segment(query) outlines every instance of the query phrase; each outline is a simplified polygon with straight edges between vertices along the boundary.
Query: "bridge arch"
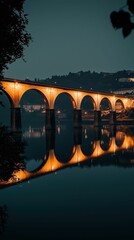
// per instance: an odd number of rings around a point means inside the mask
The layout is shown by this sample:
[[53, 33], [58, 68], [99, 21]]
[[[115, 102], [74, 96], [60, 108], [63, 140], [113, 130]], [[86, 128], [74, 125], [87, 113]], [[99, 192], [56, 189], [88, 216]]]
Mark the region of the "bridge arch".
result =
[[121, 147], [123, 145], [125, 138], [125, 133], [122, 131], [120, 130], [116, 132], [115, 142], [117, 147]]
[[101, 110], [105, 109], [103, 110], [108, 109], [112, 110], [112, 106], [111, 102], [107, 97], [103, 97], [100, 102], [100, 110]]
[[94, 151], [96, 146], [95, 139], [95, 132], [93, 127], [85, 127], [84, 129], [83, 127], [82, 136], [81, 149], [82, 153], [86, 156], [88, 156], [92, 155], [92, 154]]
[[76, 107], [76, 103], [72, 96], [68, 93], [64, 92], [59, 94], [58, 94], [55, 99], [54, 103], [54, 107], [55, 113], [56, 121], [69, 120], [73, 121], [74, 115], [74, 110]]
[[49, 104], [47, 99], [45, 95], [39, 90], [35, 89], [28, 89], [30, 90], [26, 90], [21, 97], [19, 104], [19, 105], [21, 109], [21, 123], [22, 127], [37, 126], [37, 124], [41, 127], [43, 127], [45, 125], [46, 121], [46, 109], [50, 108], [49, 107]]
[[24, 92], [23, 93], [21, 96], [20, 101], [21, 103], [22, 98], [29, 92], [31, 92], [29, 91], [35, 92], [39, 94], [40, 94], [43, 99], [44, 101], [45, 99], [46, 108], [49, 108], [49, 104], [48, 100], [46, 96], [42, 91], [35, 88], [32, 88], [28, 89]]
[[82, 119], [85, 120], [90, 120], [88, 119], [94, 120], [94, 111], [96, 108], [96, 104], [94, 99], [89, 95], [85, 95], [82, 99], [81, 101], [80, 108], [82, 112]]
[[3, 88], [2, 91], [6, 96], [8, 99], [10, 103], [11, 108], [15, 107], [14, 106], [13, 100], [12, 99], [8, 92], [6, 92]]
[[57, 154], [57, 151], [55, 151], [55, 156], [58, 162], [64, 164], [69, 163], [72, 159], [76, 152], [76, 147], [74, 146], [71, 148], [70, 149], [69, 154], [65, 154], [65, 152], [64, 150], [63, 155], [59, 154], [61, 155]]
[[122, 100], [118, 98], [115, 102], [115, 111], [118, 112], [123, 111], [121, 110], [125, 109], [125, 105], [123, 101]]
[[[70, 124], [66, 125], [64, 124], [59, 126], [59, 130], [57, 127], [57, 132], [55, 136], [55, 144], [54, 151], [56, 159], [61, 163], [65, 163], [70, 161], [70, 160], [74, 154], [75, 153], [74, 136], [73, 126]], [[61, 150], [62, 148], [62, 152]]]
[[70, 100], [74, 109], [76, 108], [76, 103], [72, 95], [66, 92], [67, 91], [62, 91], [64, 92], [59, 93], [56, 97], [54, 101], [54, 106], [55, 108], [55, 104], [57, 100], [60, 96], [67, 96]]
[[121, 121], [126, 118], [126, 111], [125, 106], [122, 100], [121, 99], [117, 99], [115, 103], [115, 107], [116, 117], [117, 120]]
[[111, 110], [114, 110], [115, 100], [115, 96], [110, 96], [107, 94], [102, 94], [96, 93], [95, 95], [96, 109], [96, 110], [100, 110], [101, 104], [103, 101], [107, 101], [109, 106]]
[[103, 151], [108, 151], [110, 148], [112, 143], [112, 139], [110, 135], [110, 132], [106, 129], [102, 129], [101, 132], [100, 146]]
[[41, 159], [37, 161], [33, 160], [35, 159], [30, 159], [26, 164], [26, 166], [25, 171], [29, 173], [35, 173], [39, 171], [41, 169], [43, 169], [41, 168], [45, 165], [46, 161], [41, 160]]
[[0, 124], [10, 127], [11, 126], [11, 122], [12, 114], [11, 114], [13, 107], [14, 109], [14, 104], [11, 97], [10, 96], [5, 90], [2, 90], [2, 95], [0, 95], [0, 100], [2, 103], [2, 105], [0, 105]]
[[100, 104], [101, 118], [102, 119], [110, 121], [110, 113], [112, 110], [112, 105], [110, 100], [106, 97], [105, 97], [101, 99]]

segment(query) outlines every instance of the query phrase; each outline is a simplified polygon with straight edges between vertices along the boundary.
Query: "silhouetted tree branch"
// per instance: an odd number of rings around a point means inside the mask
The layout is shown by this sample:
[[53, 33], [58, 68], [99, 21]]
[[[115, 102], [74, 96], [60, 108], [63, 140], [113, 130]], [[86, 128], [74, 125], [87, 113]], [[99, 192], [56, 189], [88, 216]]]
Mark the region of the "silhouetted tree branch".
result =
[[124, 38], [128, 36], [132, 31], [134, 28], [134, 23], [131, 19], [133, 15], [131, 14], [134, 14], [134, 0], [127, 0], [127, 2], [126, 6], [128, 9], [128, 11], [120, 10], [117, 12], [118, 11], [113, 11], [110, 16], [111, 22], [113, 26], [116, 29], [120, 29], [121, 27]]
[[6, 223], [7, 225], [8, 214], [8, 210], [6, 205], [2, 206], [0, 206], [0, 234], [1, 234], [5, 231]]
[[20, 58], [24, 58], [24, 54], [23, 53], [25, 46], [28, 46], [30, 41], [31, 41], [31, 36], [26, 30], [26, 26], [28, 23], [27, 15], [25, 14], [24, 13], [23, 5], [24, 5], [25, 0], [0, 0], [0, 74], [1, 76], [4, 69], [8, 69], [8, 64], [9, 64], [13, 63], [16, 59]]
[[[0, 83], [0, 95], [2, 95], [2, 92], [3, 88], [1, 82]], [[0, 106], [4, 107], [4, 105], [0, 99]]]

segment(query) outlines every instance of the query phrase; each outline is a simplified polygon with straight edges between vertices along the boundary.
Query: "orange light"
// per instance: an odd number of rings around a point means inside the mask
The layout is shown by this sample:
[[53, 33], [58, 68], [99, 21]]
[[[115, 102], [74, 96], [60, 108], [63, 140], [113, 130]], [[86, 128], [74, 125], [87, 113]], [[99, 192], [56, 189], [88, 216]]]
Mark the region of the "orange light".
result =
[[17, 89], [20, 87], [19, 83], [17, 82], [14, 83], [14, 88]]
[[100, 98], [100, 94], [97, 94], [98, 101]]

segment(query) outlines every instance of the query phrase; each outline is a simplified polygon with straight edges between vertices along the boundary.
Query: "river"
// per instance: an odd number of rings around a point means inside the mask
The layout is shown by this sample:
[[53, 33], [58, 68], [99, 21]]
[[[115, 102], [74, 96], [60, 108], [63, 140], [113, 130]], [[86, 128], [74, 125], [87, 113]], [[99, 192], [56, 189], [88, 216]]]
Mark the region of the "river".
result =
[[[17, 137], [26, 143], [23, 154], [21, 153], [22, 158], [18, 160], [14, 159], [16, 168], [12, 168], [10, 173], [7, 177], [5, 169], [4, 176], [0, 183], [0, 237], [5, 240], [16, 239], [76, 239], [80, 239], [84, 240], [91, 239], [133, 239], [134, 235], [134, 164], [134, 127], [130, 126], [121, 126], [111, 127], [107, 125], [100, 128], [96, 128], [91, 125], [83, 125], [82, 129], [74, 129], [70, 122], [57, 123], [55, 131], [46, 131], [44, 125], [32, 126], [27, 124], [22, 130], [22, 133]], [[16, 163], [21, 160], [21, 164]]]

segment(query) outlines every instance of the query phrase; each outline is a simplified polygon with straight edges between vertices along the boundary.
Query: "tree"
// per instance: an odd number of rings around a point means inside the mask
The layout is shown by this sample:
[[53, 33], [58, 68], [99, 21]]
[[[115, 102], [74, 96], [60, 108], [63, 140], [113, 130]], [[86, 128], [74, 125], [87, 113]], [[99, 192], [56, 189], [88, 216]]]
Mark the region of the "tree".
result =
[[18, 135], [17, 135], [13, 132], [9, 132], [9, 130], [4, 126], [0, 126], [0, 168], [0, 182], [7, 181], [11, 178], [12, 182], [16, 182], [16, 172], [20, 170], [24, 171], [23, 170], [25, 169], [25, 161], [24, 163], [25, 156], [24, 154], [25, 150], [26, 142], [22, 141], [21, 137], [20, 135], [20, 139]]
[[126, 8], [127, 6], [128, 11], [126, 11], [122, 10], [122, 9], [117, 12], [118, 11], [113, 11], [110, 16], [111, 20], [111, 22], [113, 26], [116, 29], [120, 29], [121, 27], [124, 38], [128, 36], [132, 31], [134, 28], [134, 22], [131, 21], [131, 20], [133, 16], [132, 14], [134, 14], [134, 0], [127, 0], [127, 2], [125, 6]]
[[25, 2], [25, 0], [0, 0], [0, 75], [2, 75], [4, 70], [9, 68], [8, 67], [8, 63], [9, 64], [13, 63], [16, 59], [21, 58], [23, 58], [24, 61], [24, 54], [23, 54], [25, 46], [28, 46], [30, 41], [31, 41], [31, 36], [26, 30], [26, 26], [28, 23], [27, 15], [24, 12], [23, 6]]
[[[2, 93], [3, 87], [1, 83], [0, 81], [0, 95], [2, 95], [3, 91]], [[2, 101], [0, 99], [0, 106], [4, 107], [4, 105]]]
[[[0, 83], [0, 95], [2, 95], [2, 87]], [[0, 101], [0, 106], [4, 106], [1, 100]]]
[[0, 234], [1, 234], [5, 231], [6, 223], [7, 225], [8, 215], [8, 209], [6, 205], [2, 206], [0, 206]]

